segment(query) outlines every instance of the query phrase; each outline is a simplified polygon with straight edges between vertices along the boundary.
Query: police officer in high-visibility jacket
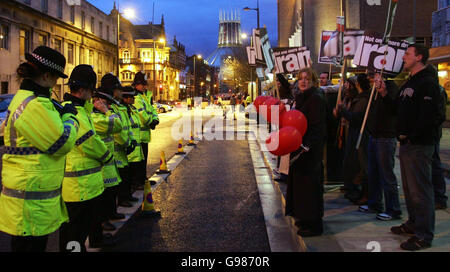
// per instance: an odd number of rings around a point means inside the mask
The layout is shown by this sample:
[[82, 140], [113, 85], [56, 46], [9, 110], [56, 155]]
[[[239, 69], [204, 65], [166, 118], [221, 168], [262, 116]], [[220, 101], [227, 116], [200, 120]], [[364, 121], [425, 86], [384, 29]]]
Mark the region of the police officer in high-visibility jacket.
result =
[[[127, 107], [129, 117], [131, 124], [132, 135], [132, 139], [137, 142], [137, 144], [133, 151], [127, 155], [130, 169], [130, 177], [135, 184], [137, 179], [143, 178], [139, 172], [141, 169], [141, 164], [144, 159], [144, 157], [140, 143], [141, 142], [140, 135], [140, 129], [141, 127], [139, 115], [136, 108], [132, 105], [136, 102], [135, 101], [136, 92], [132, 87], [128, 86], [123, 88], [122, 94], [124, 103]], [[154, 210], [148, 216], [160, 216], [160, 211]]]
[[49, 234], [57, 230], [63, 222], [68, 220], [67, 212], [61, 196], [61, 188], [64, 172], [66, 154], [73, 148], [77, 137], [78, 125], [76, 109], [70, 105], [63, 107], [50, 99], [52, 89], [59, 77], [68, 78], [63, 74], [66, 61], [63, 55], [50, 48], [42, 46], [37, 48], [30, 54], [26, 54], [26, 61], [17, 68], [17, 75], [22, 81], [19, 89], [9, 105], [4, 130], [5, 152], [3, 156], [2, 182], [3, 187], [0, 197], [0, 230], [12, 235], [11, 244], [12, 251], [45, 251]]
[[[114, 134], [120, 133], [123, 127], [120, 117], [111, 110], [110, 111], [110, 106], [113, 101], [113, 97], [106, 93], [103, 89], [99, 88], [94, 94], [93, 99], [94, 105], [94, 109], [92, 113], [92, 117], [96, 131], [108, 148], [111, 153], [114, 153]], [[103, 167], [102, 172], [105, 189], [102, 199], [102, 205], [104, 209], [103, 220], [103, 230], [112, 231], [116, 229], [114, 225], [109, 222], [109, 219], [114, 219], [114, 217], [117, 213], [117, 206], [116, 201], [118, 189], [118, 186], [121, 181], [115, 159]]]
[[100, 245], [109, 245], [106, 239], [103, 238], [101, 226], [100, 196], [104, 190], [104, 185], [102, 173], [102, 167], [113, 160], [113, 154], [109, 151], [107, 147], [95, 130], [91, 115], [93, 109], [93, 105], [90, 101], [97, 81], [97, 76], [90, 65], [78, 65], [74, 69], [69, 80], [70, 92], [65, 94], [63, 105], [71, 104], [75, 106], [78, 112], [77, 117], [80, 123], [79, 134], [74, 147], [67, 155], [66, 166], [63, 183], [62, 194], [64, 200], [69, 214], [69, 222], [62, 225], [60, 231], [60, 251], [69, 250], [69, 242], [77, 242], [82, 252], [86, 251], [85, 244], [85, 240], [89, 234], [90, 247], [97, 247]]
[[152, 111], [153, 107], [150, 103], [150, 99], [146, 96], [146, 89], [147, 81], [144, 74], [141, 72], [137, 72], [133, 82], [133, 86], [136, 92], [135, 101], [133, 105], [136, 109], [140, 122], [140, 138], [141, 146], [144, 156], [144, 160], [141, 161], [140, 166], [139, 174], [142, 176], [136, 180], [138, 184], [134, 184], [135, 188], [142, 190], [146, 179], [147, 179], [147, 173], [146, 169], [148, 157], [148, 145], [150, 141], [150, 129], [154, 129], [159, 123], [158, 115], [154, 116]]
[[[114, 134], [114, 155], [119, 172], [122, 181], [119, 185], [117, 198], [118, 206], [126, 207], [130, 207], [134, 206], [129, 201], [138, 201], [138, 198], [132, 197], [131, 182], [127, 154], [131, 153], [137, 144], [137, 142], [132, 139], [131, 124], [127, 111], [127, 107], [123, 104], [122, 91], [122, 87], [118, 78], [111, 74], [106, 74], [101, 81], [101, 88], [108, 94], [113, 96], [113, 102], [111, 105], [111, 110], [120, 117], [122, 124], [122, 130], [118, 133]], [[117, 213], [110, 219], [123, 219], [125, 215]]]

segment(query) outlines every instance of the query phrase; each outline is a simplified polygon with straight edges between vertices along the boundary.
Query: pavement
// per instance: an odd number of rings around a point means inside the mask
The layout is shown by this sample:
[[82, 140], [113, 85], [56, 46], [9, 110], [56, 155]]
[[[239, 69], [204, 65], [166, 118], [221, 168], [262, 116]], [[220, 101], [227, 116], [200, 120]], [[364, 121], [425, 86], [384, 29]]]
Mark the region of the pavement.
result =
[[[372, 251], [391, 252], [404, 252], [400, 247], [400, 243], [408, 239], [408, 237], [395, 235], [390, 232], [391, 227], [400, 224], [407, 219], [407, 213], [401, 181], [400, 169], [398, 156], [396, 155], [394, 171], [400, 186], [400, 202], [403, 215], [403, 220], [388, 221], [380, 221], [375, 218], [376, 214], [366, 214], [358, 211], [358, 206], [354, 205], [344, 198], [344, 194], [339, 191], [340, 185], [325, 185], [324, 204], [325, 209], [324, 218], [324, 235], [315, 237], [301, 238], [306, 247], [304, 251], [317, 252], [368, 252]], [[422, 251], [429, 252], [450, 252], [450, 208], [445, 210], [437, 210], [435, 224], [435, 236], [432, 247]], [[441, 157], [442, 165], [447, 177], [450, 169], [450, 129], [444, 127], [441, 143], [440, 159]], [[263, 141], [259, 141], [260, 146], [266, 160], [272, 170], [276, 168], [277, 158], [266, 150]], [[274, 182], [274, 185], [281, 195], [283, 205], [285, 205], [285, 198], [287, 186], [283, 183]], [[449, 196], [450, 180], [446, 177], [447, 191], [447, 196]], [[292, 231], [296, 231], [295, 223], [292, 219], [290, 225]]]

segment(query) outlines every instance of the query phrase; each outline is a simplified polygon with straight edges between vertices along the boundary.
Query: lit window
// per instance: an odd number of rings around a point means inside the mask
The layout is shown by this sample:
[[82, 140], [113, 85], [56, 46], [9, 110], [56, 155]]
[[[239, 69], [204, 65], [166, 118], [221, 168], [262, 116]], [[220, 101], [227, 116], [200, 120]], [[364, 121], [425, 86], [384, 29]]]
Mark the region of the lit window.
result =
[[4, 49], [8, 50], [9, 48], [9, 27], [5, 25], [0, 24], [0, 49]]

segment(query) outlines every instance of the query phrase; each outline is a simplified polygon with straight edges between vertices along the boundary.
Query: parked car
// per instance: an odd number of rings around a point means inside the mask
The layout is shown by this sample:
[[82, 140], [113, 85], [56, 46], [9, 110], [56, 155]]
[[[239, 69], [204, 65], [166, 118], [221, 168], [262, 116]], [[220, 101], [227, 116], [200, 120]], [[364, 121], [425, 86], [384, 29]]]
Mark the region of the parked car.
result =
[[172, 111], [172, 107], [168, 105], [164, 104], [156, 103], [156, 105], [158, 113], [163, 113], [167, 112]]
[[14, 96], [14, 94], [3, 94], [5, 95], [0, 95], [0, 125], [6, 119], [7, 111], [8, 108]]

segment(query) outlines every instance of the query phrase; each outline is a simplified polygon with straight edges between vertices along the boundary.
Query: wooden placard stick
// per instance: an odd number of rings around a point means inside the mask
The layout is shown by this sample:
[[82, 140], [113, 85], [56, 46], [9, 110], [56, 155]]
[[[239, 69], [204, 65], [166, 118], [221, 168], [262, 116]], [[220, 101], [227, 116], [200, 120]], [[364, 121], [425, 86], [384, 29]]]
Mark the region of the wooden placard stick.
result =
[[346, 65], [347, 61], [345, 56], [344, 59], [343, 65], [341, 71], [341, 79], [339, 85], [338, 95], [336, 103], [336, 108], [337, 110], [339, 103], [340, 105], [341, 99], [342, 90], [344, 83], [344, 76], [346, 69]]

